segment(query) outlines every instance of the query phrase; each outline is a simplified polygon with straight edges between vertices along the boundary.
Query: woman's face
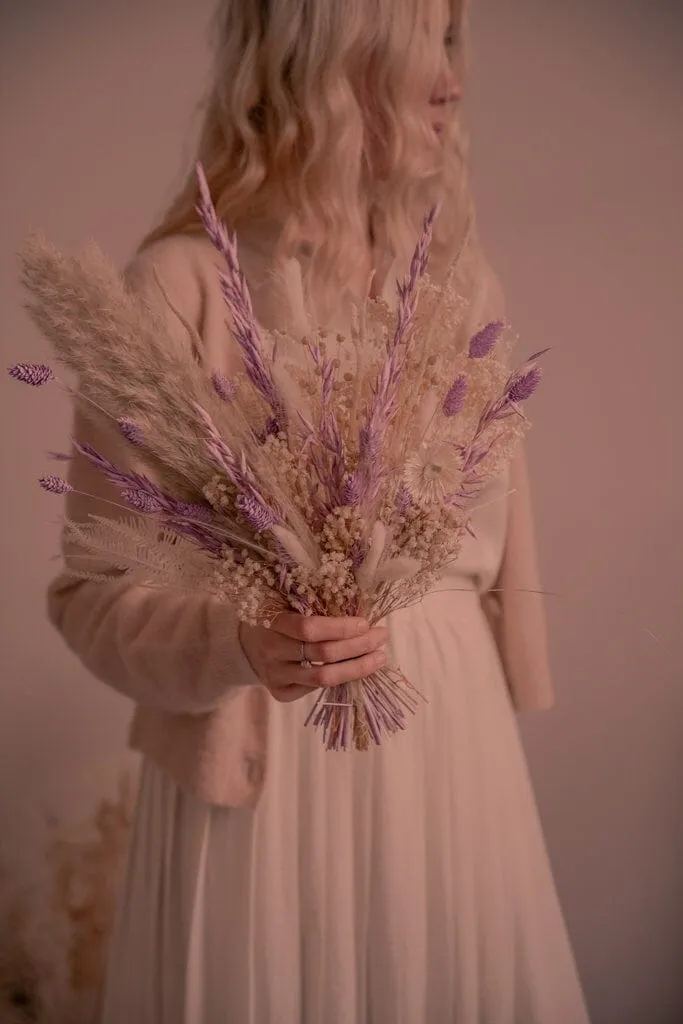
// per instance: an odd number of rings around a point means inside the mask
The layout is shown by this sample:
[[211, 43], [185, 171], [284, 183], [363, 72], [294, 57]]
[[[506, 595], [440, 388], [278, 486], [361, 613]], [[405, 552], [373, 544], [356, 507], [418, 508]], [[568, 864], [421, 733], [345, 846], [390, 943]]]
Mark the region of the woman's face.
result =
[[453, 116], [462, 98], [462, 82], [454, 67], [458, 63], [454, 58], [454, 48], [457, 44], [453, 27], [448, 23], [444, 35], [444, 45], [440, 67], [429, 99], [429, 120], [438, 136], [443, 132], [448, 122]]
[[[462, 97], [462, 77], [459, 70], [458, 48], [459, 42], [458, 33], [451, 25], [450, 10], [445, 13], [450, 6], [444, 3], [444, 16], [442, 26], [442, 43], [436, 69], [431, 65], [427, 74], [421, 77], [420, 92], [424, 88], [421, 99], [416, 99], [426, 120], [438, 140], [454, 117]], [[381, 180], [384, 174], [385, 157], [382, 126], [376, 111], [372, 89], [367, 78], [359, 90], [367, 126], [369, 151], [374, 175]]]

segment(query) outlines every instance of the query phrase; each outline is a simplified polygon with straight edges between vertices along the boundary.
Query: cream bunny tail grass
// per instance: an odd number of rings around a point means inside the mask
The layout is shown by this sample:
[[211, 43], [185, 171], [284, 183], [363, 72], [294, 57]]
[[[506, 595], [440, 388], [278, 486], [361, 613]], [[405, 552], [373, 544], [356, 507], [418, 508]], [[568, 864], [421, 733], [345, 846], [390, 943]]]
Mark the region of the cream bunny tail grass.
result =
[[57, 360], [76, 377], [84, 410], [104, 414], [125, 430], [126, 424], [135, 424], [138, 444], [152, 464], [163, 467], [167, 479], [169, 470], [198, 496], [214, 468], [202, 433], [197, 431], [195, 405], [199, 403], [238, 440], [244, 432], [243, 420], [230, 416], [230, 409], [219, 397], [211, 380], [194, 360], [192, 339], [181, 345], [157, 312], [126, 288], [122, 276], [95, 243], [86, 246], [79, 256], [67, 256], [36, 232], [28, 237], [21, 252], [21, 281], [28, 295], [25, 305], [34, 322], [51, 344]]

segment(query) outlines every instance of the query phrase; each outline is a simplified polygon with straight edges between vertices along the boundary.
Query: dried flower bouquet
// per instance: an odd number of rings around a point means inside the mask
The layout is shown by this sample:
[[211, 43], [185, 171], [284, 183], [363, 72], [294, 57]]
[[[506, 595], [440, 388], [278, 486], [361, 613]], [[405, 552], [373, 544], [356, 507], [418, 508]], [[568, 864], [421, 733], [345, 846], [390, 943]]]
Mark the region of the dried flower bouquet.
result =
[[[452, 342], [466, 306], [454, 287], [454, 272], [437, 288], [426, 272], [435, 212], [428, 214], [405, 281], [398, 283], [397, 312], [378, 299], [356, 309], [349, 334], [335, 336], [312, 325], [303, 339], [259, 327], [238, 258], [236, 240], [218, 220], [201, 167], [199, 211], [206, 231], [222, 260], [220, 283], [243, 368], [232, 378], [207, 371], [191, 353], [197, 334], [165, 298], [190, 335], [185, 352], [170, 341], [165, 320], [126, 288], [119, 275], [95, 246], [78, 257], [66, 257], [42, 239], [31, 238], [23, 254], [23, 279], [31, 315], [52, 346], [56, 359], [78, 377], [77, 402], [114, 422], [144, 472], [114, 465], [103, 454], [76, 437], [74, 447], [118, 487], [121, 502], [112, 516], [92, 514], [88, 522], [65, 521], [65, 536], [85, 556], [72, 571], [87, 578], [110, 580], [112, 576], [82, 569], [86, 558], [99, 559], [143, 585], [206, 592], [230, 605], [244, 623], [269, 625], [285, 609], [308, 615], [363, 615], [373, 624], [423, 599], [458, 555], [478, 495], [505, 466], [529, 422], [520, 408], [540, 383], [539, 353], [511, 373], [505, 364], [510, 335], [504, 321], [485, 324], [460, 350]], [[385, 668], [359, 683], [321, 692], [308, 717], [329, 749], [364, 748], [405, 727], [408, 714], [416, 710], [420, 694], [399, 670]], [[19, 362], [8, 371], [15, 379], [38, 387], [56, 378], [49, 365]], [[40, 481], [45, 490], [61, 494], [72, 489], [66, 479], [50, 474]], [[279, 353], [294, 342], [301, 357], [291, 361]]]

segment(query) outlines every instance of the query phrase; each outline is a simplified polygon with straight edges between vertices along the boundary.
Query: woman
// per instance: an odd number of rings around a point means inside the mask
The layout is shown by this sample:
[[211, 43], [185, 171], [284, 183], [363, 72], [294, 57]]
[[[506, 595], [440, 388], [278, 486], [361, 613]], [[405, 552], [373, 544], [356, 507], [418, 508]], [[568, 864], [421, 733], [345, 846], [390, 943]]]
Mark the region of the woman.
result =
[[[116, 578], [106, 585], [61, 576], [50, 589], [50, 618], [91, 672], [137, 702], [130, 742], [144, 755], [141, 788], [120, 912], [113, 940], [100, 1020], [106, 1024], [581, 1024], [587, 1017], [547, 859], [513, 712], [551, 703], [536, 573], [524, 464], [521, 456], [476, 515], [476, 531], [440, 592], [373, 629], [353, 619], [309, 619], [283, 614], [271, 630], [240, 626], [230, 611], [206, 598], [148, 591]], [[240, 254], [261, 323], [296, 328], [296, 312], [303, 301], [326, 326], [347, 327], [351, 304], [372, 289], [392, 300], [395, 278], [402, 273], [427, 206], [443, 202], [433, 253], [433, 275], [460, 251], [460, 282], [472, 300], [468, 329], [501, 313], [499, 293], [473, 238], [456, 113], [460, 95], [462, 11], [455, 0], [300, 0], [222, 0], [217, 19], [218, 53], [199, 154], [221, 217], [237, 231]], [[217, 280], [214, 250], [199, 228], [194, 174], [157, 230], [146, 240], [128, 270], [129, 284], [166, 316], [176, 344], [193, 346], [205, 368], [229, 373], [236, 357]], [[429, 700], [403, 734], [366, 753], [330, 754], [304, 722], [318, 688], [362, 677], [388, 657], [396, 660]], [[73, 459], [72, 478], [79, 492], [112, 496], [84, 459]], [[119, 460], [124, 456], [105, 426], [77, 422], [76, 431]], [[98, 506], [73, 497], [69, 514], [81, 519]]]

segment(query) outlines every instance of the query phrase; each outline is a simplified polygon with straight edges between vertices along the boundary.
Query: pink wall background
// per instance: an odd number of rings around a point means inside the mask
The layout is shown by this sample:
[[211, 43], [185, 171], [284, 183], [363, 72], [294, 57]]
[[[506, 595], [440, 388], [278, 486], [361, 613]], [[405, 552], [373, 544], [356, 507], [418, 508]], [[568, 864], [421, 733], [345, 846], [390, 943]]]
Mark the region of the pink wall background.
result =
[[[683, 1019], [683, 645], [683, 484], [681, 480], [683, 341], [679, 308], [683, 261], [683, 27], [673, 4], [632, 0], [618, 6], [541, 0], [478, 0], [474, 11], [475, 59], [469, 100], [475, 174], [484, 237], [508, 293], [509, 311], [529, 351], [552, 344], [545, 386], [535, 403], [530, 449], [545, 586], [561, 595], [548, 600], [559, 707], [521, 723], [558, 885], [596, 1024], [676, 1024]], [[3, 364], [48, 354], [21, 309], [14, 254], [30, 225], [40, 227], [65, 248], [94, 237], [121, 262], [169, 196], [192, 149], [191, 115], [206, 73], [205, 0], [25, 0], [21, 5], [0, 2], [0, 217], [0, 275]], [[45, 466], [41, 451], [67, 443], [69, 410], [60, 392], [28, 393], [6, 380], [0, 384], [2, 507], [0, 621], [0, 832], [19, 846], [29, 842], [31, 814], [40, 809], [75, 819], [111, 786], [128, 756], [122, 751], [129, 705], [90, 680], [44, 622], [43, 596], [57, 546], [59, 509], [33, 483]]]

